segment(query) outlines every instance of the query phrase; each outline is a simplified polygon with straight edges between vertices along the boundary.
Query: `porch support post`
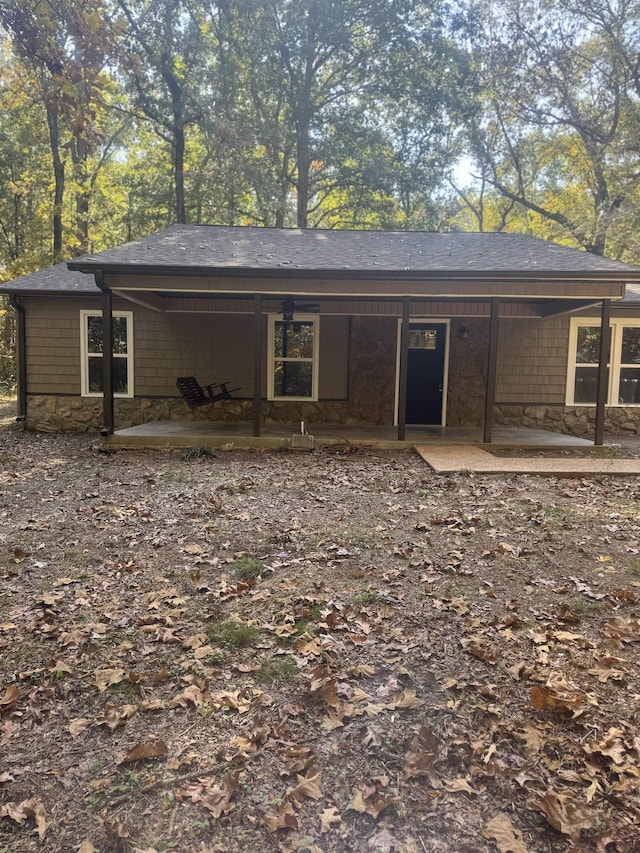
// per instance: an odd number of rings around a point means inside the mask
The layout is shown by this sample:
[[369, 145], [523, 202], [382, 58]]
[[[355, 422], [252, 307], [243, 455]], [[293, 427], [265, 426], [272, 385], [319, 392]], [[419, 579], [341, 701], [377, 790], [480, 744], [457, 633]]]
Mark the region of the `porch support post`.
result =
[[21, 303], [19, 297], [11, 295], [9, 300], [16, 313], [16, 373], [17, 395], [17, 412], [16, 421], [22, 422], [26, 420], [27, 391], [26, 384], [27, 379], [26, 362], [26, 334], [25, 311], [24, 307]]
[[262, 358], [263, 354], [262, 333], [262, 298], [261, 294], [254, 294], [254, 382], [253, 405], [253, 437], [259, 437], [261, 433], [261, 399], [262, 377]]
[[485, 444], [490, 444], [492, 440], [493, 424], [493, 414], [495, 399], [497, 368], [499, 319], [499, 299], [492, 297], [490, 305], [490, 321], [487, 366], [486, 394], [485, 403], [484, 434], [483, 440]]
[[398, 407], [398, 441], [404, 441], [406, 433], [406, 414], [407, 392], [408, 360], [409, 336], [410, 314], [411, 298], [405, 296], [403, 299], [400, 344], [399, 382]]
[[112, 292], [104, 284], [101, 273], [97, 273], [96, 282], [102, 290], [102, 336], [103, 358], [102, 370], [103, 386], [103, 424], [101, 435], [105, 437], [114, 433], [114, 393], [113, 370], [113, 335]]
[[604, 441], [605, 408], [608, 396], [611, 329], [610, 330], [611, 302], [608, 298], [602, 301], [599, 359], [598, 373], [594, 445], [602, 445]]

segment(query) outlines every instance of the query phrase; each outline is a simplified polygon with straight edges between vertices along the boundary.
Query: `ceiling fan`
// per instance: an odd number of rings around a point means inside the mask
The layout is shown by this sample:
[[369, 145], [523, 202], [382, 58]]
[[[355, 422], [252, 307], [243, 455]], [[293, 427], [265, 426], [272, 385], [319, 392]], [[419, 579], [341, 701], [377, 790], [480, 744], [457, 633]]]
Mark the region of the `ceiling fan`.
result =
[[298, 312], [315, 312], [319, 311], [319, 305], [316, 303], [299, 303], [291, 298], [286, 298], [282, 300], [280, 307], [280, 312], [282, 315], [284, 321], [288, 323], [294, 321], [294, 314]]

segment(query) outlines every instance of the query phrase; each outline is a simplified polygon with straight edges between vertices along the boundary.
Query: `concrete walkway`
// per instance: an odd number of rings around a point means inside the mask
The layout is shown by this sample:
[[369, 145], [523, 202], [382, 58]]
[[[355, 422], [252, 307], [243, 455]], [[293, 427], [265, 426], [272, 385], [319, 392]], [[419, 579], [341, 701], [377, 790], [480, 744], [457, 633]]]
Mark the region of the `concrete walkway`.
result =
[[640, 458], [613, 458], [603, 455], [543, 457], [512, 457], [496, 456], [478, 447], [467, 445], [416, 445], [416, 451], [437, 474], [466, 472], [488, 474], [527, 474], [562, 477], [612, 476], [632, 475], [640, 475]]

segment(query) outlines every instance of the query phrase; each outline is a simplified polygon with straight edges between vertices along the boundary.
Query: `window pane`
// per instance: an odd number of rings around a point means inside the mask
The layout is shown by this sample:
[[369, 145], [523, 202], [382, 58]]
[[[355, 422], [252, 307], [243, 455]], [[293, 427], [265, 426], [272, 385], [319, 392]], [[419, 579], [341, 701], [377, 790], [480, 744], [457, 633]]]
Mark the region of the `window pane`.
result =
[[626, 364], [640, 364], [640, 327], [623, 327], [622, 344], [621, 363]]
[[87, 319], [88, 353], [103, 353], [102, 340], [102, 318], [98, 316], [89, 316]]
[[414, 329], [409, 331], [409, 349], [418, 349], [435, 350], [437, 347], [437, 329]]
[[[102, 331], [102, 316], [89, 316], [87, 319], [88, 353], [103, 354]], [[127, 353], [127, 317], [113, 317], [112, 333], [113, 347], [113, 353], [123, 354]]]
[[[102, 375], [103, 361], [102, 356], [90, 356], [88, 360], [89, 374], [89, 393], [102, 393], [103, 389]], [[113, 358], [113, 372], [114, 394], [124, 394], [128, 393], [127, 377], [127, 358]]]
[[577, 346], [576, 363], [599, 363], [600, 327], [593, 327], [579, 326], [577, 334]]
[[113, 353], [126, 354], [127, 352], [127, 321], [125, 317], [113, 317]]
[[595, 403], [597, 399], [597, 381], [598, 369], [595, 367], [577, 367], [576, 368], [574, 394], [574, 403]]
[[279, 362], [274, 363], [274, 396], [279, 397], [312, 397], [312, 384], [313, 368], [311, 362]]
[[290, 322], [276, 321], [274, 332], [274, 354], [276, 358], [313, 358], [314, 325], [312, 321], [294, 321]]
[[640, 368], [622, 368], [620, 371], [619, 396], [618, 402], [622, 404], [636, 404], [640, 403]]
[[88, 360], [89, 374], [89, 393], [102, 393], [103, 388], [102, 377], [102, 356], [95, 357], [90, 356]]

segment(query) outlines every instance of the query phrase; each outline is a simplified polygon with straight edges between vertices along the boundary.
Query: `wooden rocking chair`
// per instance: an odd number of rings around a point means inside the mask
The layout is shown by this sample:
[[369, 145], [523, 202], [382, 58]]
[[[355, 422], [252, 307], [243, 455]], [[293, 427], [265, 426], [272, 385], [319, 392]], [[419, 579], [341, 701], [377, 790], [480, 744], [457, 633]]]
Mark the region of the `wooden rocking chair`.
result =
[[236, 391], [240, 390], [240, 388], [228, 388], [228, 382], [210, 384], [203, 387], [193, 375], [188, 377], [179, 377], [175, 383], [181, 395], [189, 407], [193, 409], [210, 404], [222, 399], [231, 399], [231, 394]]

